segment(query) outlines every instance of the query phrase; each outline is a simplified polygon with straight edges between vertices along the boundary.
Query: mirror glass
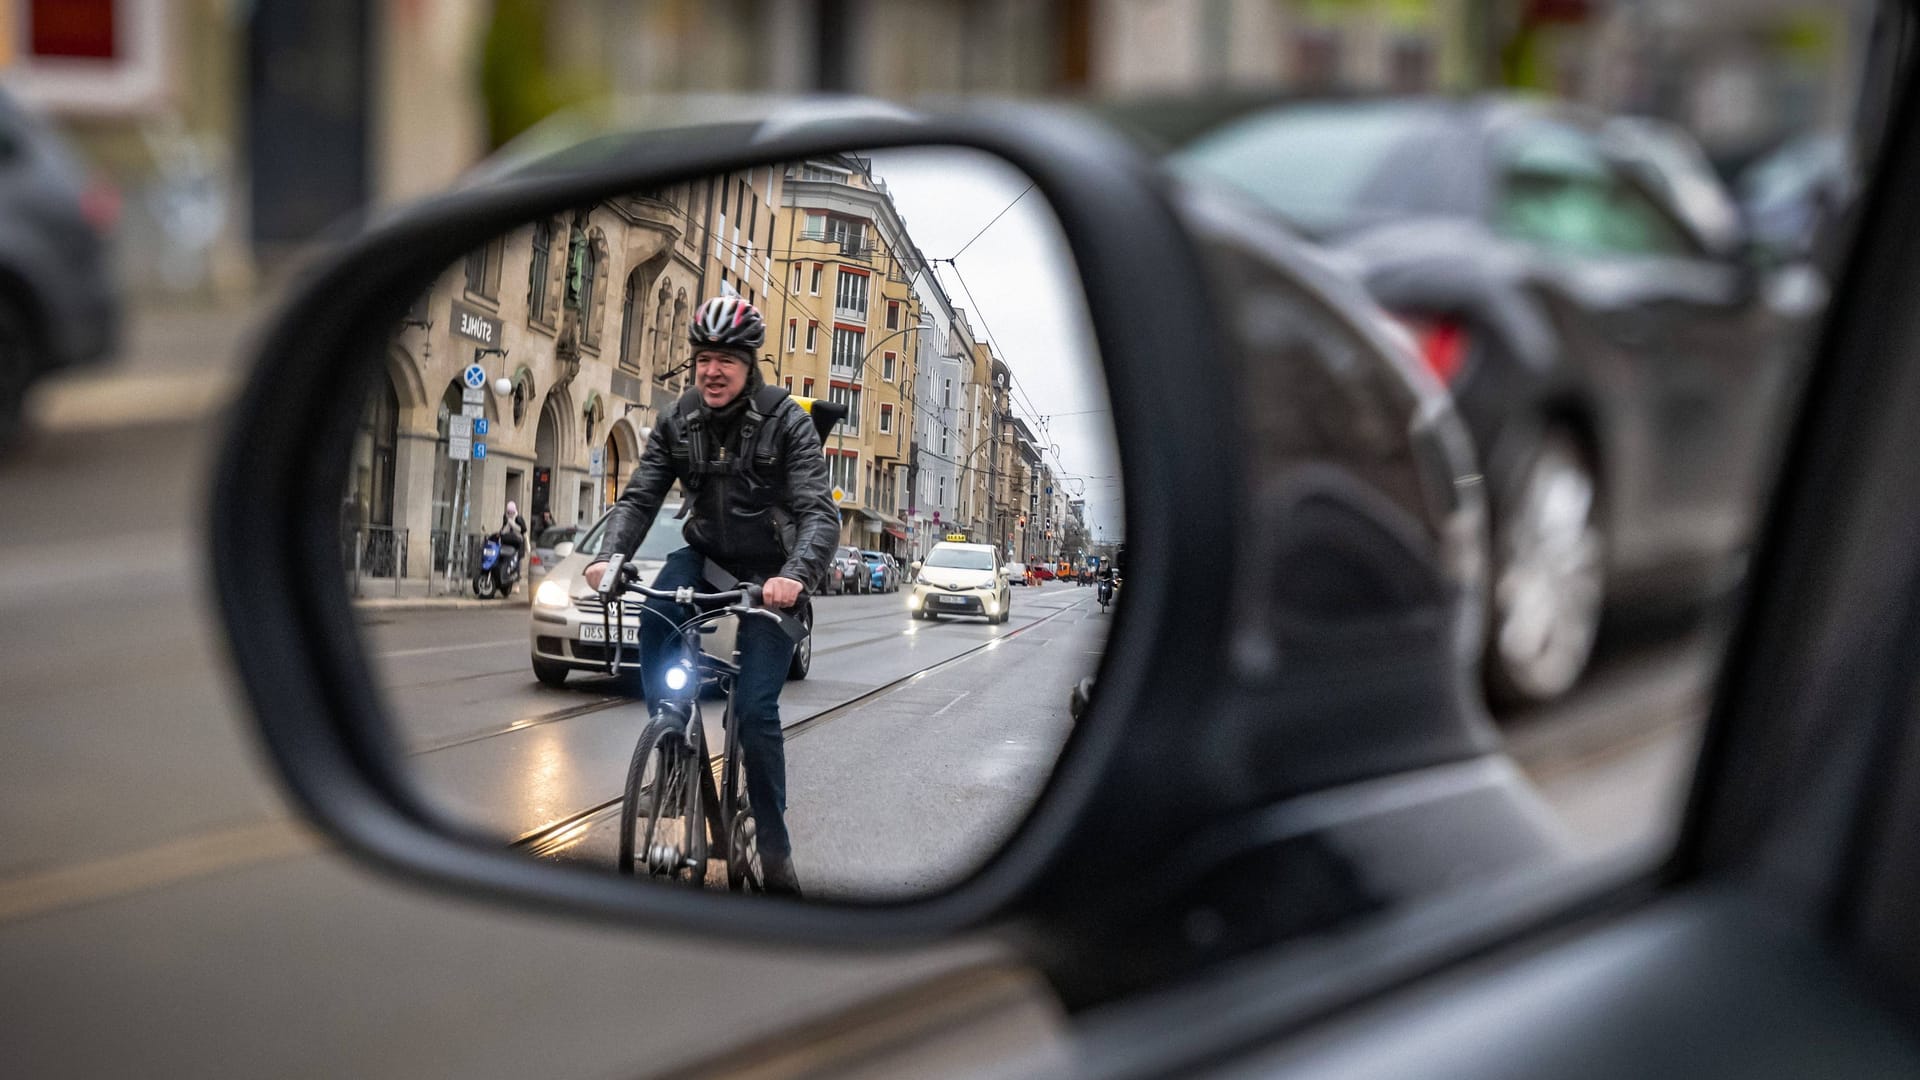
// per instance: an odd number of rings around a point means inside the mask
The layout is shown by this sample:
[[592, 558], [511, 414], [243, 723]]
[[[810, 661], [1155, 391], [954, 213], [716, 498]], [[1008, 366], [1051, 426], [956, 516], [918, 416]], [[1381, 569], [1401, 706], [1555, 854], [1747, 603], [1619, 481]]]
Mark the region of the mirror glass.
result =
[[[345, 580], [419, 792], [448, 821], [534, 858], [588, 866], [658, 885], [725, 887], [855, 901], [908, 898], [958, 882], [1007, 840], [1048, 780], [1075, 718], [1074, 689], [1095, 670], [1119, 596], [1097, 573], [1123, 562], [1123, 507], [1108, 402], [1077, 272], [1048, 204], [1025, 175], [980, 152], [916, 147], [782, 162], [567, 209], [510, 230], [445, 269], [394, 331], [354, 441], [339, 513]], [[646, 584], [725, 592], [739, 579], [768, 585], [757, 613], [725, 601], [691, 607], [629, 591], [611, 603], [589, 584], [616, 555]]]

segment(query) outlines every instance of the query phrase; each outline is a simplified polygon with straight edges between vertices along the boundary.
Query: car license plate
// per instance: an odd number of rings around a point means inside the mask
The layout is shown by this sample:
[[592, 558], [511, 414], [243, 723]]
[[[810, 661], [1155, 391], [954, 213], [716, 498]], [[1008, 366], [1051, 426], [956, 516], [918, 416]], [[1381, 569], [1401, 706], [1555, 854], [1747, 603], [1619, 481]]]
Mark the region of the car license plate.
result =
[[[604, 624], [587, 622], [580, 625], [580, 640], [587, 642], [599, 642], [604, 643], [607, 639], [607, 628]], [[620, 628], [620, 638], [623, 644], [639, 644], [639, 626], [627, 625]]]
[[957, 606], [963, 606], [967, 604], [967, 598], [960, 596], [943, 595], [938, 598], [940, 603], [944, 605]]

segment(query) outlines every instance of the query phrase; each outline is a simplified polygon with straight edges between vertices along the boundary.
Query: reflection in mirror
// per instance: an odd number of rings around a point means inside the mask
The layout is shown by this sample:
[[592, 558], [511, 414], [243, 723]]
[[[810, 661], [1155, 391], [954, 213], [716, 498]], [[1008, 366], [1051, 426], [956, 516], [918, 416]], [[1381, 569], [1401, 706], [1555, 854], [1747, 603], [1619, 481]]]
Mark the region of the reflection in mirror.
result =
[[[479, 247], [438, 277], [394, 333], [354, 445], [339, 518], [347, 583], [420, 793], [443, 817], [528, 855], [653, 879], [853, 901], [920, 895], [963, 879], [1004, 843], [1046, 783], [1073, 722], [1073, 690], [1092, 674], [1119, 598], [1099, 577], [1122, 558], [1122, 504], [1111, 422], [1077, 273], [1045, 199], [1005, 163], [973, 151], [915, 148], [779, 163], [553, 213]], [[644, 585], [726, 593], [738, 579], [767, 586], [759, 602], [720, 598], [690, 607], [637, 591]]]

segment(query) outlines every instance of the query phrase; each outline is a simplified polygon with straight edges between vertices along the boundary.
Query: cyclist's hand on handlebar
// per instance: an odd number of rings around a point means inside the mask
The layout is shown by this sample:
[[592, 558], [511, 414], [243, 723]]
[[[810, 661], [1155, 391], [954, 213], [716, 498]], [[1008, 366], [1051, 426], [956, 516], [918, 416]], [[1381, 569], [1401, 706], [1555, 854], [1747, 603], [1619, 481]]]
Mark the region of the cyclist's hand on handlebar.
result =
[[792, 607], [799, 599], [804, 588], [801, 582], [788, 578], [776, 576], [768, 579], [762, 589], [763, 600], [767, 605], [783, 609]]
[[595, 563], [586, 568], [583, 576], [589, 588], [595, 592], [599, 591], [601, 581], [608, 568], [608, 563]]

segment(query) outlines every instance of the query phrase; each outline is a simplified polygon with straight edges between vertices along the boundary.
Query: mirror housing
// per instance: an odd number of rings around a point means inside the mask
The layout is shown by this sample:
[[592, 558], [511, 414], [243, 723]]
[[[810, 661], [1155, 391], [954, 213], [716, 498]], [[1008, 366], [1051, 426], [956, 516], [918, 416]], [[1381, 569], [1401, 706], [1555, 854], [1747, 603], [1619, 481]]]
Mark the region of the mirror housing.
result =
[[577, 547], [573, 541], [563, 541], [555, 546], [555, 555], [560, 558], [565, 558], [571, 556]]
[[[397, 214], [308, 272], [262, 337], [254, 370], [238, 400], [213, 489], [212, 570], [232, 652], [268, 752], [300, 809], [349, 849], [397, 873], [459, 892], [626, 923], [806, 945], [927, 942], [973, 926], [1046, 918], [1043, 909], [1087, 911], [1138, 871], [1074, 840], [1088, 824], [1181, 833], [1192, 825], [1153, 811], [1127, 790], [1138, 769], [1113, 769], [1132, 717], [1186, 708], [1209, 692], [1226, 622], [1223, 597], [1178, 600], [1184, 624], [1176, 634], [1171, 595], [1143, 587], [1114, 624], [1097, 678], [1103, 694], [1074, 728], [1052, 780], [1006, 845], [972, 876], [926, 899], [855, 906], [784, 903], [668, 888], [639, 888], [617, 876], [534, 862], [443, 819], [413, 785], [338, 575], [341, 553], [329, 534], [338, 506], [315, 493], [340, 491], [362, 397], [382, 372], [385, 340], [427, 282], [478, 244], [527, 220], [616, 195], [779, 161], [856, 149], [944, 146], [987, 151], [1026, 173], [1050, 204], [1080, 274], [1118, 428], [1135, 432], [1119, 446], [1126, 491], [1182, 491], [1184, 504], [1230, 505], [1239, 480], [1229, 423], [1211, 423], [1175, 433], [1165, 416], [1229, 416], [1232, 402], [1225, 378], [1209, 378], [1205, 366], [1226, 352], [1198, 258], [1155, 164], [1102, 126], [1055, 109], [1004, 108], [961, 117], [770, 122], [604, 137]], [[1148, 560], [1177, 565], [1232, 552], [1232, 519], [1176, 520], [1172, 500], [1128, 499], [1128, 535]], [[1155, 304], [1137, 303], [1138, 266], [1158, 268]], [[1196, 359], [1181, 379], [1166, 379], [1166, 357], [1191, 353]]]

